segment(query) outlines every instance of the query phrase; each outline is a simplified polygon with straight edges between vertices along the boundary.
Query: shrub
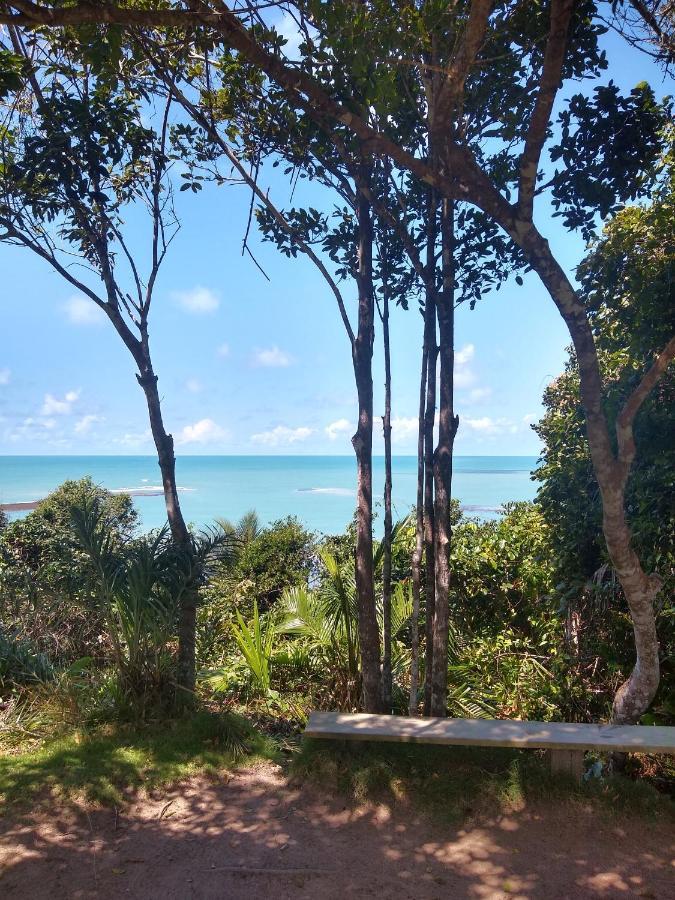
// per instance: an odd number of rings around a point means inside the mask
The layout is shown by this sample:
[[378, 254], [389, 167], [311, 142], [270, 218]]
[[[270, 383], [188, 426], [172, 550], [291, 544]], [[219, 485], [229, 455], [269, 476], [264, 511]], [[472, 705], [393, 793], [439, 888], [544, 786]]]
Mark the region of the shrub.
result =
[[53, 669], [46, 655], [39, 652], [31, 642], [26, 639], [0, 629], [0, 690], [4, 691], [28, 684], [50, 680], [53, 676]]
[[92, 503], [110, 528], [114, 547], [119, 548], [133, 534], [138, 518], [128, 495], [114, 495], [85, 478], [78, 481], [67, 481], [25, 517], [9, 523], [0, 533], [0, 624], [28, 638], [57, 664], [64, 665], [86, 655], [103, 656], [106, 651], [101, 618], [91, 590], [91, 561], [78, 544], [71, 527], [71, 509], [86, 501]]

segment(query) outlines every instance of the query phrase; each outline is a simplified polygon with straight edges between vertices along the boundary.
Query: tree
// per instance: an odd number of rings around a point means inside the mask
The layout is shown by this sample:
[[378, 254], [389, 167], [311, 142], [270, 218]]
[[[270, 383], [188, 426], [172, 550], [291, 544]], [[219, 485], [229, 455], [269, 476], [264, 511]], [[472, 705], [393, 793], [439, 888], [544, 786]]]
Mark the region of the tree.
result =
[[[11, 50], [2, 50], [20, 75], [0, 135], [0, 240], [33, 252], [106, 314], [134, 361], [137, 380], [145, 395], [150, 426], [157, 452], [171, 534], [178, 547], [190, 548], [190, 535], [181, 511], [176, 483], [173, 439], [165, 428], [150, 346], [149, 317], [159, 270], [178, 227], [170, 177], [169, 117], [172, 100], [170, 94], [150, 127], [144, 120], [149, 84], [129, 78], [135, 62], [120, 52], [119, 33], [102, 36], [83, 49], [68, 35], [24, 39], [16, 29], [10, 28]], [[178, 683], [190, 694], [194, 689], [196, 592], [185, 591], [182, 595]], [[125, 236], [123, 212], [133, 202], [145, 206], [150, 221], [150, 268], [145, 276]], [[81, 276], [69, 263], [74, 252], [89, 274]], [[113, 56], [117, 64], [113, 73], [104, 64]]]
[[[609, 106], [598, 101], [578, 117], [584, 127], [562, 136], [573, 177], [561, 172], [546, 186], [540, 176], [541, 157], [552, 134], [551, 116], [560, 85], [566, 79], [597, 73], [606, 63], [596, 44], [602, 26], [591, 0], [553, 0], [532, 10], [515, 1], [496, 4], [487, 0], [473, 0], [453, 8], [458, 19], [433, 107], [437, 157], [421, 158], [366, 120], [355, 103], [315, 78], [315, 71], [330, 71], [331, 61], [325, 54], [315, 67], [294, 68], [269, 49], [257, 21], [251, 28], [225, 6], [166, 10], [84, 6], [53, 8], [22, 1], [17, 5], [5, 0], [0, 22], [25, 26], [102, 23], [144, 26], [150, 29], [202, 27], [271, 79], [335, 141], [347, 133], [367, 145], [370, 154], [389, 157], [394, 165], [436, 189], [446, 200], [467, 202], [482, 211], [511, 238], [544, 285], [569, 329], [578, 362], [581, 394], [592, 461], [603, 503], [603, 530], [609, 554], [620, 579], [633, 620], [637, 664], [616, 697], [612, 718], [618, 722], [635, 720], [651, 702], [659, 682], [658, 644], [654, 624], [654, 601], [662, 585], [659, 576], [646, 573], [631, 545], [631, 533], [626, 521], [625, 492], [635, 453], [633, 425], [640, 407], [675, 355], [675, 337], [654, 351], [652, 362], [617, 418], [616, 440], [602, 406], [603, 385], [592, 328], [580, 297], [534, 221], [535, 200], [548, 186], [571, 227], [579, 227], [575, 213], [583, 214], [612, 211], [605, 206], [608, 191], [619, 204], [635, 197], [644, 187], [644, 175], [658, 150], [658, 133], [668, 113], [643, 91], [626, 105], [617, 95]], [[525, 103], [527, 125], [523, 140], [513, 139], [510, 106], [499, 112], [493, 138], [502, 145], [504, 166], [512, 173], [513, 188], [502, 191], [481, 158], [480, 146], [469, 140], [463, 127], [463, 103], [477, 68], [495, 73], [505, 57], [491, 54], [506, 34], [523, 52], [520, 62], [504, 80], [504, 86], [519, 88]], [[429, 70], [424, 54], [429, 32], [412, 28], [405, 20], [392, 41], [382, 47], [385, 62], [394, 69], [403, 65], [419, 72]], [[633, 153], [613, 155], [613, 145], [628, 135], [633, 142]], [[604, 198], [589, 189], [588, 172], [597, 173]], [[387, 3], [373, 3], [374, 21], [390, 10]], [[327, 21], [324, 31], [339, 44], [340, 36]], [[599, 154], [593, 140], [600, 132], [607, 138]], [[406, 4], [406, 15], [416, 9]], [[532, 29], [541, 33], [532, 41]], [[240, 14], [247, 23], [248, 10]]]
[[[572, 347], [565, 371], [548, 387], [544, 395], [545, 415], [535, 429], [545, 445], [537, 477], [541, 484], [537, 497], [555, 539], [557, 579], [569, 621], [570, 641], [577, 647], [608, 647], [601, 665], [626, 668], [630, 661], [628, 635], [620, 613], [626, 601], [601, 538], [602, 505], [584, 430], [576, 359]], [[578, 270], [582, 294], [592, 323], [604, 383], [603, 404], [610, 422], [614, 422], [649, 362], [653, 346], [663, 345], [675, 330], [675, 247], [672, 224], [675, 207], [675, 186], [672, 169], [668, 171], [649, 205], [626, 207], [610, 221]], [[675, 372], [670, 368], [645, 402], [635, 428], [636, 460], [625, 497], [634, 548], [647, 567], [659, 571], [664, 581], [656, 624], [666, 668], [672, 652], [672, 596], [675, 589], [675, 477]], [[664, 679], [664, 691], [671, 681]]]

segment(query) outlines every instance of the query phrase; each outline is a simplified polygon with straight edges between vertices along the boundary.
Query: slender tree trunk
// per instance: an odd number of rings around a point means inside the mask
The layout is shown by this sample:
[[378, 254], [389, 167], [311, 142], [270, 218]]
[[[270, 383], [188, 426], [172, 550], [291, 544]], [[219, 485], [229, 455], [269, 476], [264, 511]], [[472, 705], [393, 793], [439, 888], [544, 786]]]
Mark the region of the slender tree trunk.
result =
[[[163, 487], [168, 520], [173, 542], [188, 553], [191, 549], [190, 535], [181, 511], [176, 484], [174, 447], [173, 439], [164, 426], [158, 387], [158, 379], [153, 370], [149, 350], [145, 340], [142, 364], [138, 365], [141, 373], [136, 377], [145, 394], [152, 436], [156, 447]], [[188, 705], [192, 702], [195, 686], [195, 668], [197, 590], [189, 588], [184, 592], [181, 603], [178, 628], [178, 663], [177, 682], [181, 691], [180, 702]]]
[[601, 494], [603, 514], [603, 531], [610, 559], [620, 581], [632, 618], [636, 651], [636, 662], [630, 676], [617, 692], [613, 703], [612, 721], [616, 723], [634, 723], [646, 711], [658, 688], [660, 676], [659, 649], [655, 620], [654, 602], [662, 583], [657, 574], [646, 574], [632, 546], [632, 533], [626, 520], [625, 503], [625, 488], [635, 450], [632, 435], [632, 424], [623, 433], [619, 416], [616, 429], [618, 451], [614, 450], [604, 409], [602, 381], [592, 331], [584, 307], [562, 269], [551, 252], [548, 243], [530, 222], [516, 221], [508, 231], [525, 252], [530, 263], [548, 290], [566, 323], [573, 341], [579, 369], [581, 397], [585, 415], [587, 436], [594, 470]]
[[450, 512], [453, 443], [458, 423], [454, 413], [454, 205], [447, 198], [442, 204], [441, 227], [443, 284], [437, 299], [440, 357], [438, 442], [434, 455], [434, 486], [435, 492], [434, 515], [435, 547], [435, 607], [433, 629], [433, 651], [430, 714], [436, 716], [445, 716], [447, 709], [447, 689], [449, 616], [450, 550], [451, 531]]
[[388, 287], [385, 273], [382, 318], [385, 373], [385, 412], [383, 418], [383, 431], [385, 460], [383, 560], [383, 641], [382, 690], [383, 710], [390, 714], [392, 705], [392, 640], [391, 617], [392, 575], [392, 457], [391, 436], [392, 432], [391, 421], [391, 364], [389, 322], [389, 304]]
[[[358, 254], [358, 326], [352, 352], [359, 407], [358, 427], [352, 439], [357, 463], [357, 496], [355, 566], [364, 709], [368, 712], [380, 712], [382, 705], [380, 674], [380, 641], [376, 610], [374, 583], [372, 525], [372, 465], [373, 397], [372, 362], [374, 335], [374, 298], [372, 268], [373, 227], [370, 204], [364, 195], [359, 191], [357, 212], [359, 237]], [[367, 180], [367, 171], [363, 171], [361, 177]]]
[[426, 394], [424, 412], [424, 546], [425, 568], [425, 664], [424, 715], [430, 715], [431, 705], [433, 660], [433, 628], [435, 609], [434, 487], [433, 465], [434, 429], [436, 406], [436, 374], [438, 351], [436, 332], [436, 285], [437, 199], [434, 190], [429, 190], [428, 195], [424, 339], [427, 363], [426, 376]]
[[412, 559], [412, 580], [413, 608], [411, 624], [411, 664], [409, 710], [409, 715], [414, 716], [418, 713], [419, 671], [419, 627], [421, 588], [421, 566], [423, 554], [424, 534], [424, 472], [425, 468], [424, 451], [424, 440], [425, 430], [424, 426], [428, 351], [425, 334], [423, 339], [419, 402], [418, 425], [417, 474], [416, 517], [415, 547]]

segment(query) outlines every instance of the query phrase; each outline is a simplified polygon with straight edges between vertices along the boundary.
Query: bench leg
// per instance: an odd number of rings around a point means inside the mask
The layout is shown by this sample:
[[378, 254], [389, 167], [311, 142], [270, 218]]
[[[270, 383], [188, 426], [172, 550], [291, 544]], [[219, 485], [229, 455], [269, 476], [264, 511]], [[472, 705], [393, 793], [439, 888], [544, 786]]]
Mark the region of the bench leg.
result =
[[554, 773], [561, 773], [573, 776], [576, 780], [581, 780], [584, 768], [584, 750], [570, 750], [552, 749], [550, 752], [550, 759], [551, 771]]

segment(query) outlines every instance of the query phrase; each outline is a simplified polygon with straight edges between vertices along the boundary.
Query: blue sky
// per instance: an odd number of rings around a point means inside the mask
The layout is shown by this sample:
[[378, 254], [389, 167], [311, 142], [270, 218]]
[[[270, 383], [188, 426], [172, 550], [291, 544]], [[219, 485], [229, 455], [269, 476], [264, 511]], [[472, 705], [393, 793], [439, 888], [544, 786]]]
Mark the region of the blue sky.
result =
[[[290, 261], [253, 237], [254, 251], [271, 280], [267, 281], [240, 249], [250, 198], [244, 187], [230, 186], [180, 194], [177, 204], [181, 227], [158, 281], [151, 321], [151, 338], [167, 427], [175, 434], [178, 453], [292, 453], [349, 454], [356, 404], [349, 346], [332, 296], [310, 262], [302, 257]], [[109, 323], [44, 264], [26, 250], [0, 245], [2, 292], [0, 310], [0, 454], [152, 453], [143, 398], [135, 379], [132, 361]], [[542, 390], [562, 369], [569, 335], [539, 279], [529, 274], [520, 288], [513, 282], [484, 299], [473, 312], [464, 307], [457, 312], [457, 408], [461, 421], [455, 449], [460, 454], [537, 454], [540, 445], [529, 424], [540, 416]], [[418, 312], [395, 310], [392, 322], [394, 452], [415, 453], [421, 322]], [[601, 81], [613, 78], [624, 90], [648, 79], [660, 95], [673, 90], [649, 60], [614, 38], [606, 39], [611, 66]], [[567, 234], [541, 205], [536, 220], [569, 274], [585, 251], [580, 236]], [[288, 190], [277, 170], [269, 170], [261, 179], [279, 205], [288, 204]], [[135, 251], [147, 246], [147, 231], [132, 217], [127, 232]], [[382, 368], [378, 337], [375, 362], [376, 416], [382, 413]], [[305, 195], [316, 205], [322, 201], [318, 190], [309, 186]], [[345, 284], [345, 296], [354, 312], [354, 288]], [[383, 451], [379, 428], [374, 452]]]

